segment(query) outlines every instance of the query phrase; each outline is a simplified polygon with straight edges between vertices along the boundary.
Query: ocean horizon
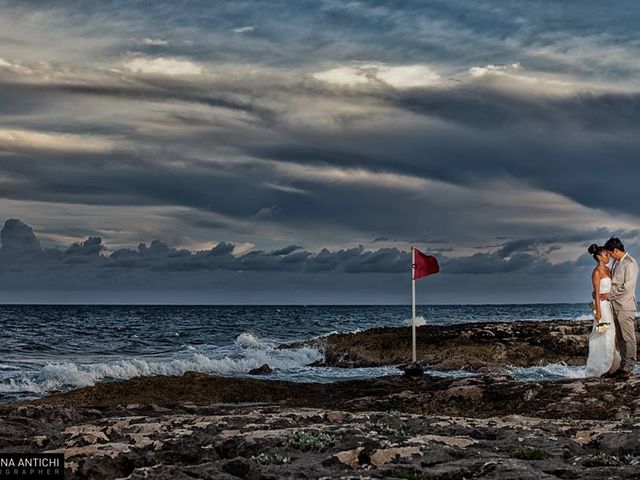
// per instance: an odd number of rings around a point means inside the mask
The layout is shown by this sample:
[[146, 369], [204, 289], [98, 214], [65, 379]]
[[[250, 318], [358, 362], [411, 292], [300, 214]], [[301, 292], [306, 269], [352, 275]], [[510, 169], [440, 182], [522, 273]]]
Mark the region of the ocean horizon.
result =
[[[47, 302], [0, 302], [0, 306], [175, 306], [240, 307], [247, 307], [252, 306], [257, 307], [266, 306], [279, 307], [277, 306], [292, 307], [312, 307], [319, 306], [336, 307], [345, 306], [356, 307], [360, 306], [371, 307], [379, 306], [402, 307], [412, 308], [410, 304], [398, 303], [350, 303], [346, 302], [336, 303], [207, 303], [187, 302], [183, 303], [177, 302], [158, 303], [144, 302], [139, 303], [133, 302], [116, 302], [112, 303], [98, 302], [85, 302], [81, 303], [77, 302], [61, 302], [57, 303]], [[432, 303], [415, 303], [419, 307], [427, 307], [432, 306], [443, 307], [478, 306], [536, 306], [545, 305], [549, 306], [572, 305], [588, 305], [588, 302], [528, 302], [524, 303], [514, 302], [489, 302], [441, 303], [436, 302]]]

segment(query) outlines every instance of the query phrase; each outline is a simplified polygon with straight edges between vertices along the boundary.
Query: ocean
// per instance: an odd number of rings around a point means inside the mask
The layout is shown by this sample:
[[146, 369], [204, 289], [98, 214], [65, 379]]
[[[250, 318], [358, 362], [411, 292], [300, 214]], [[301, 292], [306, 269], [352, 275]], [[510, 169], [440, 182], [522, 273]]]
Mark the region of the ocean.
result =
[[[410, 306], [46, 306], [0, 305], [0, 403], [41, 397], [49, 393], [144, 375], [179, 375], [189, 370], [222, 375], [244, 376], [251, 369], [266, 363], [276, 370], [268, 378], [281, 380], [329, 382], [357, 378], [401, 374], [395, 367], [340, 369], [307, 367], [310, 363], [322, 358], [321, 352], [310, 348], [280, 350], [275, 347], [282, 343], [303, 340], [336, 332], [349, 332], [384, 326], [406, 326], [410, 324]], [[482, 322], [507, 322], [521, 320], [591, 319], [588, 307], [582, 304], [535, 304], [531, 305], [455, 305], [417, 306], [419, 320], [436, 325]], [[578, 377], [584, 374], [582, 368], [556, 364], [542, 367], [512, 369], [510, 373], [524, 380]], [[430, 372], [441, 376], [466, 376], [468, 372]]]

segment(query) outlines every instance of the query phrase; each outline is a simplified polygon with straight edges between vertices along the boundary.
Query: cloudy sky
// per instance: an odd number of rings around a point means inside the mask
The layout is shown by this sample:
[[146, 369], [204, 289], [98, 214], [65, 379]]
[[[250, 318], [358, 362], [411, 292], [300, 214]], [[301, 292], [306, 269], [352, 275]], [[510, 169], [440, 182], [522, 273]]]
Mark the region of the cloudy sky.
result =
[[579, 302], [589, 298], [591, 259], [584, 255], [588, 245], [618, 234], [634, 254], [640, 252], [639, 232], [640, 126], [640, 6], [636, 1], [600, 2], [444, 0], [427, 2], [308, 0], [294, 1], [192, 0], [0, 1], [0, 220], [19, 219], [6, 225], [0, 255], [0, 302], [404, 303], [409, 301], [408, 250], [412, 244], [439, 257], [443, 273], [419, 283], [419, 300], [426, 303]]

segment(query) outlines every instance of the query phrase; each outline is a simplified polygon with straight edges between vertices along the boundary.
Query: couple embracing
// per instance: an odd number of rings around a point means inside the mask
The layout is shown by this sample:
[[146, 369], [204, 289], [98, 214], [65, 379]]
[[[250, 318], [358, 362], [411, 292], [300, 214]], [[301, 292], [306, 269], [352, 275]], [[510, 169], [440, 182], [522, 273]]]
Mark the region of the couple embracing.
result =
[[[638, 274], [638, 266], [636, 260], [627, 253], [623, 244], [618, 238], [612, 237], [603, 246], [591, 245], [588, 250], [597, 263], [592, 275], [594, 306], [594, 325], [589, 340], [589, 352], [586, 368], [586, 376], [591, 377], [598, 376], [606, 378], [616, 378], [622, 380], [628, 380], [636, 363], [637, 355], [636, 332], [636, 312], [637, 306], [635, 292]], [[615, 259], [610, 270], [608, 265], [611, 258]]]

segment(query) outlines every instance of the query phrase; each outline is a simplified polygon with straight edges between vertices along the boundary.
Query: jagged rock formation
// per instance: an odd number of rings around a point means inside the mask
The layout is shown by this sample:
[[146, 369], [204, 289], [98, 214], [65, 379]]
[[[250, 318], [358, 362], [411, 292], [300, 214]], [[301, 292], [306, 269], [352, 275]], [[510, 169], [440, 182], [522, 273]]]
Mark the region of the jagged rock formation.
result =
[[458, 380], [427, 377], [421, 379], [387, 378], [322, 385], [225, 378], [190, 373], [180, 377], [148, 377], [87, 388], [23, 404], [0, 406], [0, 451], [65, 451], [68, 479], [121, 479], [243, 478], [258, 479], [299, 478], [410, 478], [429, 479], [472, 478], [511, 479], [534, 478], [636, 478], [640, 467], [640, 379], [634, 378], [628, 382], [595, 379], [529, 383], [488, 376]]
[[[419, 362], [439, 370], [450, 370], [465, 369], [473, 371], [510, 366], [531, 366], [562, 362], [572, 365], [585, 365], [591, 321], [522, 321], [506, 323], [475, 323], [446, 326], [422, 326], [417, 328], [417, 352]], [[307, 346], [322, 349], [325, 359], [317, 366], [364, 367], [401, 364], [411, 362], [411, 331], [409, 327], [367, 329], [361, 332], [333, 334], [308, 341], [285, 345], [280, 348], [297, 348]]]

